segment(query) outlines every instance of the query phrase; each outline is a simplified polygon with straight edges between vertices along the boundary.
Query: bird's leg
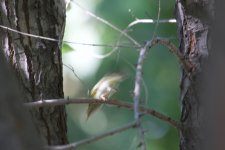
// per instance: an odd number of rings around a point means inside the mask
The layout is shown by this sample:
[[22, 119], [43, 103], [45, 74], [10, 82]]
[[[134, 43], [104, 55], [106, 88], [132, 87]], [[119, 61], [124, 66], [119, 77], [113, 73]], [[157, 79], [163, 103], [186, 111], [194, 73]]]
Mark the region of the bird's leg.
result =
[[109, 100], [108, 99], [106, 94], [102, 94], [100, 97], [100, 100], [105, 101]]

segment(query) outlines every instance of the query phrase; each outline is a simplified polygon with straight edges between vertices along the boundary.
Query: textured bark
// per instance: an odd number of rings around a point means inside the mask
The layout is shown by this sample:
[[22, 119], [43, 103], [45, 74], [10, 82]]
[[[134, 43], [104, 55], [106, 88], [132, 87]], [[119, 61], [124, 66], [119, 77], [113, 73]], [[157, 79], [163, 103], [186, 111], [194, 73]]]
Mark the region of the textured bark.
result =
[[[60, 48], [61, 46], [59, 43], [26, 36], [0, 29], [0, 49], [4, 51], [5, 56], [7, 60], [13, 67], [16, 73], [17, 79], [19, 82], [21, 91], [23, 96], [24, 102], [29, 102], [42, 99], [63, 98], [63, 90], [62, 64]], [[64, 30], [65, 16], [65, 4], [64, 0], [1, 0], [0, 5], [0, 24], [27, 33], [49, 37], [57, 39], [62, 39]], [[67, 143], [66, 130], [67, 132], [66, 121], [65, 106], [58, 106], [56, 107], [40, 108], [31, 110], [32, 120], [35, 124], [38, 131], [41, 136], [44, 143], [50, 145]]]
[[176, 0], [176, 14], [178, 25], [178, 35], [180, 39], [180, 50], [185, 56], [194, 66], [193, 71], [186, 73], [183, 69], [182, 75], [180, 87], [181, 87], [181, 121], [183, 126], [180, 135], [180, 150], [199, 150], [203, 149], [204, 137], [204, 129], [206, 118], [205, 113], [206, 111], [204, 101], [201, 97], [201, 91], [202, 73], [203, 67], [207, 60], [210, 52], [211, 46], [210, 34], [211, 22], [214, 15], [214, 0]]
[[2, 51], [0, 51], [0, 106], [0, 149], [5, 150], [40, 150], [41, 148], [41, 143], [38, 136], [37, 132], [35, 132], [34, 126], [30, 120], [30, 116], [23, 109], [21, 95], [19, 94], [17, 85], [14, 78], [12, 70], [10, 70], [10, 66], [8, 66], [6, 62]]

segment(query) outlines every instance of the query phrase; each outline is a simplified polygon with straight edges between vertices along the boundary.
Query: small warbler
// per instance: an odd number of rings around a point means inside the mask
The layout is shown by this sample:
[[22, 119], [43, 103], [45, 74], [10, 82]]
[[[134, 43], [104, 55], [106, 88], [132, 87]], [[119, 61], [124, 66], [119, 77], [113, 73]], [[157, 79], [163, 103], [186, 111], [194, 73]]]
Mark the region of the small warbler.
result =
[[[122, 74], [117, 73], [113, 73], [108, 75], [107, 75], [102, 78], [92, 89], [90, 95], [93, 98], [98, 99], [104, 101], [108, 100], [110, 96], [112, 96], [118, 90], [116, 90], [118, 87], [121, 81], [123, 81], [124, 77]], [[87, 120], [90, 116], [90, 115], [98, 109], [100, 108], [101, 104], [90, 104], [88, 105], [87, 114]]]

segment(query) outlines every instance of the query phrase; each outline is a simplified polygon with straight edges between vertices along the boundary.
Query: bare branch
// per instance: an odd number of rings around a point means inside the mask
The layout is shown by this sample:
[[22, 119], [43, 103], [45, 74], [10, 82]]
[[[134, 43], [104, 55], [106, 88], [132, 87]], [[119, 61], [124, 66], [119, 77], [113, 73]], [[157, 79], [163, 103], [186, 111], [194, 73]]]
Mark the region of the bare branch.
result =
[[61, 41], [58, 39], [56, 39], [48, 37], [32, 34], [16, 30], [12, 28], [1, 25], [0, 24], [0, 28], [3, 29], [16, 33], [26, 36], [34, 38], [46, 40], [54, 42], [60, 42], [72, 44], [87, 46], [95, 46], [104, 47], [108, 47], [115, 48], [113, 47], [122, 48], [139, 48], [142, 46], [138, 46], [124, 45], [120, 45], [116, 44], [118, 45], [101, 44], [84, 43], [72, 41], [67, 41], [65, 40]]
[[48, 148], [46, 149], [53, 150], [66, 150], [74, 148], [72, 149], [74, 149], [80, 146], [84, 145], [89, 144], [96, 141], [106, 137], [109, 136], [111, 136], [115, 134], [120, 133], [127, 130], [131, 128], [135, 128], [137, 126], [136, 123], [137, 122], [134, 122], [130, 123], [121, 127], [115, 129], [108, 132], [105, 132], [99, 135], [91, 137], [92, 138], [85, 139], [80, 141], [65, 145], [53, 146], [46, 147]]
[[[135, 25], [140, 24], [148, 24], [157, 23], [157, 21], [157, 20], [149, 19], [136, 19], [135, 21], [131, 22], [128, 26], [129, 28]], [[158, 21], [158, 23], [176, 23], [176, 19], [161, 19], [159, 20]]]
[[143, 150], [147, 149], [146, 148], [144, 140], [143, 129], [141, 128], [140, 119], [139, 106], [140, 102], [141, 88], [142, 75], [142, 71], [143, 67], [144, 59], [146, 57], [147, 51], [150, 46], [152, 42], [150, 41], [148, 41], [143, 48], [142, 47], [139, 54], [138, 63], [137, 61], [136, 75], [135, 79], [134, 94], [134, 117], [136, 122], [139, 127], [140, 136], [141, 140], [141, 145]]
[[194, 67], [192, 63], [187, 59], [186, 60], [184, 56], [171, 41], [167, 39], [157, 38], [155, 38], [152, 40], [152, 44], [149, 46], [151, 47], [157, 44], [161, 44], [167, 47], [179, 60], [183, 65], [185, 70], [186, 70], [187, 74], [188, 73], [192, 71]]
[[88, 43], [84, 43], [72, 41], [63, 40], [62, 42], [65, 43], [73, 44], [77, 45], [88, 46], [100, 47], [104, 47], [115, 48], [113, 47], [122, 48], [128, 48], [126, 49], [131, 48], [139, 48], [142, 46], [137, 46], [127, 45], [123, 44], [125, 45], [120, 44], [122, 45], [108, 44], [102, 44]]
[[5, 29], [9, 31], [10, 31], [23, 35], [31, 37], [36, 38], [42, 39], [50, 41], [59, 42], [59, 40], [47, 37], [36, 35], [23, 32], [10, 28], [2, 25], [0, 25], [0, 28]]
[[[140, 145], [142, 148], [142, 150], [146, 150], [146, 148], [143, 129], [141, 126], [140, 116], [139, 109], [140, 100], [141, 90], [141, 83], [142, 79], [143, 65], [145, 57], [146, 57], [148, 48], [151, 47], [152, 43], [152, 41], [148, 41], [140, 50], [140, 51], [137, 64], [136, 73], [135, 81], [134, 92], [134, 116], [135, 120], [137, 123], [139, 129], [140, 139], [141, 140]], [[159, 22], [161, 5], [160, 0], [159, 1], [158, 12], [157, 19], [154, 31], [152, 37], [153, 38], [155, 38], [155, 34], [157, 30]], [[130, 27], [128, 24], [128, 28]]]
[[[50, 107], [59, 105], [76, 104], [86, 104], [90, 103], [103, 104], [107, 104], [116, 106], [128, 109], [129, 110], [133, 110], [133, 104], [116, 100], [103, 101], [97, 100], [99, 99], [85, 98], [79, 98], [77, 99], [57, 99], [41, 100], [33, 102], [24, 103], [24, 104], [27, 108], [40, 107]], [[153, 109], [142, 106], [141, 105], [139, 111], [142, 113], [150, 115], [155, 117], [169, 124], [178, 129], [182, 128], [181, 127], [180, 123], [169, 117], [161, 113], [156, 111]]]

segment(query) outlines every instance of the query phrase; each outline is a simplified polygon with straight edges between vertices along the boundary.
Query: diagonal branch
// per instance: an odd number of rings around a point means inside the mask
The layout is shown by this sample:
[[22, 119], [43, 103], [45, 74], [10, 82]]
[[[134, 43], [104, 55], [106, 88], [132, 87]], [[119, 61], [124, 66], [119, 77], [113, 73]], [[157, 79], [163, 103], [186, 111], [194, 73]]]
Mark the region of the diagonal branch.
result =
[[81, 9], [88, 15], [92, 17], [101, 22], [110, 27], [116, 31], [122, 34], [129, 40], [136, 45], [136, 46], [141, 47], [141, 46], [138, 42], [125, 32], [124, 32], [120, 29], [108, 21], [98, 16], [82, 7], [79, 3], [74, 0], [73, 1], [73, 3], [79, 7]]
[[[106, 104], [113, 105], [119, 107], [125, 108], [129, 110], [133, 110], [133, 104], [116, 100], [103, 101], [97, 100], [99, 99], [85, 98], [79, 98], [75, 99], [57, 99], [41, 100], [33, 102], [24, 103], [24, 104], [27, 108], [40, 107], [50, 107], [59, 105], [76, 104], [87, 104], [91, 103], [102, 104]], [[167, 116], [151, 108], [143, 107], [145, 106], [140, 106], [140, 107], [139, 111], [142, 113], [153, 116], [169, 124], [178, 129], [182, 128], [181, 127], [181, 124], [170, 117]]]
[[54, 146], [50, 146], [46, 148], [49, 150], [61, 150], [76, 149], [77, 147], [91, 143], [106, 137], [109, 136], [111, 136], [117, 133], [120, 133], [127, 130], [131, 128], [135, 128], [137, 126], [135, 121], [131, 123], [127, 124], [123, 126], [102, 134], [85, 139], [80, 141], [65, 145]]

